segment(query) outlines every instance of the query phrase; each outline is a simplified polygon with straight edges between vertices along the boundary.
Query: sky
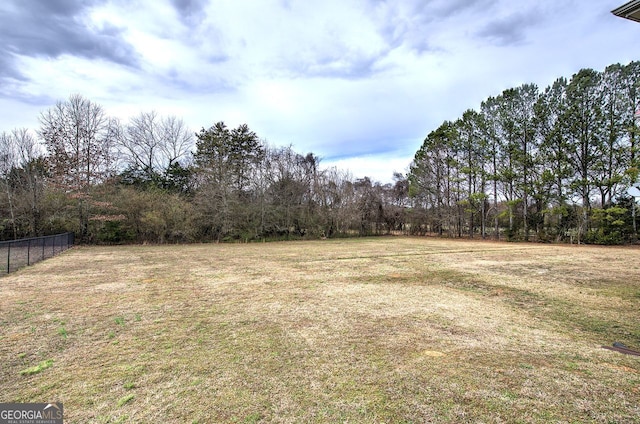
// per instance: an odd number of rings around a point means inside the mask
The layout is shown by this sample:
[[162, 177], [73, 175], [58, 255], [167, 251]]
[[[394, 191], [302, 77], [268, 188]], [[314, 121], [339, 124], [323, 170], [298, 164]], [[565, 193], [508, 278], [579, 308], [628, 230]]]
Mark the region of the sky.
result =
[[354, 179], [366, 176], [383, 183], [391, 182], [394, 172], [406, 173], [412, 158], [426, 136], [446, 120], [457, 120], [466, 109], [478, 109], [484, 99], [525, 83], [536, 83], [542, 90], [560, 76], [569, 77], [585, 67], [601, 71], [610, 64], [640, 60], [640, 24], [613, 16], [610, 12], [627, 0], [322, 0], [1, 0], [0, 9], [0, 132], [20, 128], [38, 129], [40, 113], [77, 93], [104, 107], [107, 113], [125, 122], [132, 116], [152, 111], [181, 118], [194, 133], [223, 120], [231, 129], [245, 123], [271, 146], [290, 146], [301, 154], [312, 152], [321, 158], [321, 165], [348, 170]]

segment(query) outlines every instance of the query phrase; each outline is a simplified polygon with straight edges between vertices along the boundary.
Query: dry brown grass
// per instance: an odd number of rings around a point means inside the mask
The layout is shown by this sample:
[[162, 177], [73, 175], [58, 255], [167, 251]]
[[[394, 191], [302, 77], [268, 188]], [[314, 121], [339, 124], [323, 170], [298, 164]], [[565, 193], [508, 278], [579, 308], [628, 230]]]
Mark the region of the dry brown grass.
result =
[[[409, 238], [380, 238], [241, 245], [82, 247], [0, 279], [0, 402], [63, 401], [67, 423], [164, 422], [186, 423], [237, 422], [523, 422], [638, 422], [640, 418], [640, 359], [600, 348], [618, 341], [640, 349], [640, 249], [488, 243]], [[52, 366], [30, 375], [20, 372], [50, 359]]]

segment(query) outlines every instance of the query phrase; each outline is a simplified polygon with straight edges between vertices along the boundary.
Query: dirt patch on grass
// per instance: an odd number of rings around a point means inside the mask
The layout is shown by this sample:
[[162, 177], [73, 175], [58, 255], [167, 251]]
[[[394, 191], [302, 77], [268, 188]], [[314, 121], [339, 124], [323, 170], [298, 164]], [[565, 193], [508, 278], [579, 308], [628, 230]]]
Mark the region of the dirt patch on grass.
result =
[[[640, 250], [588, 248], [433, 240], [414, 237], [241, 245], [142, 246], [77, 248], [0, 280], [0, 401], [63, 401], [68, 422], [407, 422], [633, 422], [640, 413], [640, 367], [638, 359], [599, 348], [618, 340], [631, 347], [640, 347], [640, 299], [638, 295]], [[35, 374], [22, 376], [19, 372], [49, 360], [52, 365]]]

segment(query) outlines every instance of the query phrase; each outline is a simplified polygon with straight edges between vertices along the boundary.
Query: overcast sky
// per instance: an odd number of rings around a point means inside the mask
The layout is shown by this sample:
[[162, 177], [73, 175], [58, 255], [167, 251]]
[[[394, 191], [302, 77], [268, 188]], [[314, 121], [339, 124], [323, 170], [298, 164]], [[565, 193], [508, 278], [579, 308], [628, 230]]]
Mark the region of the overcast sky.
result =
[[322, 158], [322, 165], [349, 169], [356, 179], [367, 175], [380, 182], [390, 182], [394, 171], [404, 172], [426, 135], [445, 120], [456, 120], [466, 108], [478, 108], [482, 100], [529, 81], [543, 88], [560, 76], [569, 77], [582, 68], [604, 69], [608, 64], [640, 60], [640, 24], [615, 17], [609, 12], [627, 0], [322, 0], [0, 0], [0, 132], [22, 127], [37, 129], [39, 113], [76, 92], [103, 106], [110, 115], [124, 119], [151, 110], [181, 117], [194, 132], [223, 120], [230, 128], [245, 123], [272, 146], [292, 145], [300, 153], [312, 152]]

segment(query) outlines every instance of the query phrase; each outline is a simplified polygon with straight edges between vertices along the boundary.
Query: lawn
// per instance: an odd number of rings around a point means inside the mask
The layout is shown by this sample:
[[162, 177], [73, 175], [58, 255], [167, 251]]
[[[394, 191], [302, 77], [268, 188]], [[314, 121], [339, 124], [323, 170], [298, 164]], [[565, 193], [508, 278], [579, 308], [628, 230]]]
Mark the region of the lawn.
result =
[[410, 422], [559, 423], [627, 423], [640, 421], [640, 358], [601, 348], [617, 341], [640, 351], [640, 249], [542, 245], [393, 237], [258, 244], [211, 244], [163, 246], [79, 247], [0, 279], [0, 402], [64, 402], [65, 423], [169, 422], [174, 423], [342, 422], [391, 423]]

